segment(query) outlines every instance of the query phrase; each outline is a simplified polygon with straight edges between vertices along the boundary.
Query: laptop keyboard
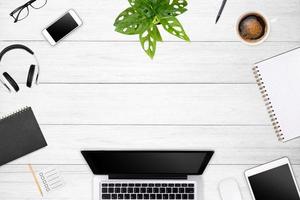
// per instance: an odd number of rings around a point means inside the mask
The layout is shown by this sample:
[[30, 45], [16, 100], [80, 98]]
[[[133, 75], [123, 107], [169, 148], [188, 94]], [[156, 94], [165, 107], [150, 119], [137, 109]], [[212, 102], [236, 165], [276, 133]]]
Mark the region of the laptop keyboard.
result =
[[184, 199], [191, 200], [195, 199], [195, 183], [100, 183], [101, 187], [101, 195], [102, 199]]

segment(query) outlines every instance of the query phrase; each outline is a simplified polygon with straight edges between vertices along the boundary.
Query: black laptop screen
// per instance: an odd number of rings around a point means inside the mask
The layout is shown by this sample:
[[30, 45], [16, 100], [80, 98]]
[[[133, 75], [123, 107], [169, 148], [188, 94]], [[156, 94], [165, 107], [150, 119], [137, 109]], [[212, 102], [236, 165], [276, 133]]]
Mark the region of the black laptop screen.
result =
[[82, 151], [83, 155], [94, 174], [102, 175], [111, 174], [178, 174], [195, 175], [202, 174], [208, 163], [213, 154], [213, 151]]

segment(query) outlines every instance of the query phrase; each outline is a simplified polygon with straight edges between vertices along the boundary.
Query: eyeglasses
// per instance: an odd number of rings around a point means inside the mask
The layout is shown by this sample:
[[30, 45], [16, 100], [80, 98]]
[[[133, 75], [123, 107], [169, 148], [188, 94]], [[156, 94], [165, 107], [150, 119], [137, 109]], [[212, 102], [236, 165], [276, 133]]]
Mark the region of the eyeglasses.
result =
[[15, 23], [24, 19], [29, 15], [29, 6], [35, 9], [39, 9], [45, 6], [47, 2], [47, 0], [31, 0], [29, 1], [23, 5], [17, 8], [9, 14], [14, 18], [14, 23]]

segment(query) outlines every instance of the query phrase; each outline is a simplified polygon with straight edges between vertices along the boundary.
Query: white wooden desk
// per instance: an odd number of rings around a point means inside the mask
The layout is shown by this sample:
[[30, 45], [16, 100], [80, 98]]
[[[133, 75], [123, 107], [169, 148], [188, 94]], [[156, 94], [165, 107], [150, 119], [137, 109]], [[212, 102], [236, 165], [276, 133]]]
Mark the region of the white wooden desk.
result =
[[[6, 56], [3, 63], [10, 72], [18, 71], [14, 75], [21, 84], [21, 91], [17, 94], [9, 95], [2, 86], [0, 90], [0, 116], [11, 112], [24, 106], [32, 106], [49, 146], [0, 168], [0, 200], [34, 200], [40, 197], [26, 164], [31, 163], [36, 170], [52, 165], [62, 171], [67, 183], [63, 189], [53, 193], [50, 199], [61, 200], [92, 200], [92, 174], [80, 154], [80, 149], [214, 149], [216, 153], [203, 177], [205, 200], [216, 200], [220, 199], [217, 189], [219, 181], [228, 177], [235, 177], [239, 183], [245, 200], [251, 200], [243, 175], [244, 170], [286, 155], [290, 158], [297, 178], [300, 183], [300, 140], [294, 140], [285, 144], [279, 143], [276, 138], [251, 70], [254, 62], [300, 45], [300, 0], [235, 0], [229, 1], [218, 24], [214, 24], [215, 19], [221, 0], [191, 0], [186, 13], [179, 17], [192, 41], [191, 43], [182, 42], [171, 36], [163, 34], [166, 43], [159, 43], [156, 57], [152, 62], [142, 50], [136, 36], [125, 36], [114, 32], [113, 22], [115, 17], [128, 6], [127, 0], [50, 0], [46, 6], [40, 10], [30, 10], [30, 16], [25, 20], [14, 25], [9, 15], [11, 11], [26, 1], [22, 0], [2, 1], [0, 3], [0, 48], [15, 43], [21, 43], [29, 46], [37, 53], [41, 67], [40, 85], [30, 90], [24, 86], [28, 68], [33, 59], [21, 51], [16, 51]], [[237, 18], [245, 11], [259, 10], [269, 18], [272, 30], [267, 42], [255, 47], [246, 46], [238, 41], [234, 28]], [[74, 8], [83, 19], [84, 25], [75, 33], [56, 47], [51, 47], [41, 35], [41, 30], [69, 8]]]

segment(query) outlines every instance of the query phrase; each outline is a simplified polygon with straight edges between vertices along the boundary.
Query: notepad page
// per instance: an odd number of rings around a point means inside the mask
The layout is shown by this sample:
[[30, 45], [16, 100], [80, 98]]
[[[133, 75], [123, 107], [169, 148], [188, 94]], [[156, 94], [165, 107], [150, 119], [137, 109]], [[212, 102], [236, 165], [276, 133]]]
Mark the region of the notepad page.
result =
[[272, 58], [264, 61], [257, 64], [258, 69], [268, 95], [270, 99], [271, 104], [275, 113], [284, 137], [283, 141], [287, 141], [300, 136], [300, 48], [294, 50]]

